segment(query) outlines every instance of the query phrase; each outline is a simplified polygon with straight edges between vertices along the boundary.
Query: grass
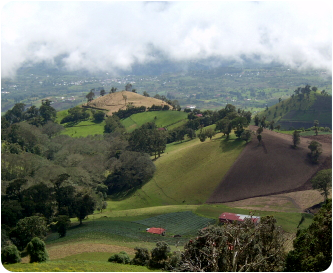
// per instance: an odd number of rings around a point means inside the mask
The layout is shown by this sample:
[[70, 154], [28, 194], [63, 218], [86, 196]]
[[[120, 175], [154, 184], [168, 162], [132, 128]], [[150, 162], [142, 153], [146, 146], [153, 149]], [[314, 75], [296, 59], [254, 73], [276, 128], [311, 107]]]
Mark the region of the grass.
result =
[[199, 139], [192, 140], [181, 143], [175, 143], [168, 146], [164, 154], [155, 161], [156, 169], [155, 175], [150, 181], [128, 198], [124, 200], [111, 202], [110, 207], [114, 210], [139, 208], [144, 207], [172, 205], [183, 205], [203, 204], [208, 198], [239, 155], [245, 145], [244, 141], [237, 140], [232, 137], [228, 142], [221, 138], [221, 134], [217, 134], [211, 141], [209, 139], [202, 143]]
[[42, 263], [22, 264], [16, 264], [4, 265], [5, 269], [9, 271], [16, 272], [146, 272], [159, 271], [157, 270], [151, 270], [146, 267], [141, 266], [129, 265], [98, 261], [91, 261], [81, 260], [73, 261], [60, 260], [56, 261], [50, 261]]
[[171, 129], [176, 126], [179, 126], [184, 123], [187, 117], [187, 113], [179, 111], [154, 111], [152, 112], [146, 112], [135, 114], [121, 121], [121, 122], [126, 128], [127, 132], [131, 132], [145, 123], [150, 122], [155, 122], [158, 128], [167, 127]]
[[78, 124], [71, 127], [67, 127], [62, 133], [62, 134], [71, 136], [72, 137], [85, 137], [89, 135], [102, 134], [103, 135], [105, 122], [97, 123], [94, 122], [90, 120], [86, 121], [82, 121], [78, 123]]

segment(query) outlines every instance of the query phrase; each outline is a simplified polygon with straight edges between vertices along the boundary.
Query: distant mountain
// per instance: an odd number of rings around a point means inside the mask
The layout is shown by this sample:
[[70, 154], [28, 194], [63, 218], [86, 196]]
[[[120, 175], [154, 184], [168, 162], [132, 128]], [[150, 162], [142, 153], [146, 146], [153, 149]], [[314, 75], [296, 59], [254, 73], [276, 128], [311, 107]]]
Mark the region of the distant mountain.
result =
[[311, 91], [309, 97], [300, 95], [295, 95], [289, 99], [283, 100], [267, 109], [259, 114], [260, 117], [266, 116], [266, 121], [275, 121], [275, 125], [280, 124], [282, 129], [289, 129], [292, 127], [296, 129], [303, 128], [309, 128], [313, 126], [315, 120], [319, 120], [319, 127], [328, 127], [332, 130], [332, 96], [328, 95], [327, 93], [323, 94], [319, 91], [315, 92]]

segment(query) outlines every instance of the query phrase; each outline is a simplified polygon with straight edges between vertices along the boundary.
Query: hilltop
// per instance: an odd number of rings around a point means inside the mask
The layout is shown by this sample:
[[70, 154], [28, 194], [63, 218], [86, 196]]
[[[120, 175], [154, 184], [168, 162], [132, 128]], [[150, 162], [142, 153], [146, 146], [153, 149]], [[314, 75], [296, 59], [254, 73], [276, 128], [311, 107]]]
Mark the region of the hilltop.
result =
[[279, 124], [283, 129], [296, 128], [294, 129], [305, 128], [309, 128], [313, 126], [314, 120], [319, 120], [319, 127], [327, 127], [332, 128], [332, 96], [328, 95], [327, 93], [311, 92], [308, 97], [300, 97], [300, 95], [296, 95], [289, 98], [285, 100], [282, 100], [278, 103], [268, 108], [260, 113], [259, 116], [260, 117], [266, 116], [266, 121], [275, 121], [275, 126]]
[[[148, 108], [154, 105], [162, 106], [167, 105], [172, 109], [171, 105], [161, 100], [154, 98], [150, 97], [146, 97], [137, 93], [132, 92], [128, 91], [120, 91], [102, 96], [82, 105], [83, 107], [96, 108], [94, 109], [108, 110], [107, 115], [111, 116], [115, 112], [121, 109], [126, 109], [126, 105], [131, 105], [137, 107], [144, 106]], [[126, 98], [126, 103], [125, 101]]]

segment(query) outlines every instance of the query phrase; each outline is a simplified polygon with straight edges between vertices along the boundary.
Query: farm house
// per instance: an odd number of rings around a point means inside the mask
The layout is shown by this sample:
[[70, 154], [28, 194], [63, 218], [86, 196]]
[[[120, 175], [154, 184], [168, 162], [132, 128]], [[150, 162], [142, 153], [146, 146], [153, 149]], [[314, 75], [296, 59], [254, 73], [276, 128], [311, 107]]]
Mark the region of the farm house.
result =
[[151, 228], [147, 228], [146, 231], [153, 234], [158, 234], [164, 236], [165, 234], [165, 232], [166, 230], [162, 228], [158, 228], [152, 227]]
[[[231, 213], [223, 212], [219, 217], [219, 222], [222, 223], [230, 222], [235, 221], [241, 222], [248, 218], [251, 218], [251, 215], [247, 215]], [[259, 223], [260, 221], [260, 216], [252, 216], [252, 221], [255, 223]]]

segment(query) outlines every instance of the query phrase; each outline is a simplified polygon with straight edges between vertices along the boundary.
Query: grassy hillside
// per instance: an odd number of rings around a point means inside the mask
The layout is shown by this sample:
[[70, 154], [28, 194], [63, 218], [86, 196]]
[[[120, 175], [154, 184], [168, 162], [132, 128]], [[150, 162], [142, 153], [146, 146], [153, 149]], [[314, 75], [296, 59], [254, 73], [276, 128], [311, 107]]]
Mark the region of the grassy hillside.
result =
[[155, 111], [151, 112], [146, 112], [134, 114], [120, 122], [125, 126], [127, 132], [131, 132], [145, 123], [150, 122], [155, 122], [158, 127], [167, 127], [171, 129], [179, 126], [186, 122], [187, 117], [187, 113], [179, 111]]
[[135, 192], [132, 196], [124, 200], [112, 202], [111, 206], [115, 209], [125, 209], [163, 205], [192, 204], [200, 204], [204, 203], [212, 192], [220, 182], [225, 174], [233, 164], [245, 145], [245, 142], [235, 139], [233, 135], [228, 142], [224, 141], [221, 142], [221, 134], [217, 134], [211, 141], [209, 139], [202, 143], [199, 139], [188, 141], [181, 143], [173, 143], [168, 145], [165, 153], [154, 162], [157, 169], [153, 178], [140, 189]]
[[275, 120], [275, 125], [280, 124], [282, 129], [288, 129], [293, 126], [296, 129], [303, 127], [306, 128], [312, 127], [314, 120], [319, 120], [320, 126], [332, 128], [332, 96], [323, 95], [317, 92], [311, 92], [309, 98], [310, 99], [305, 98], [301, 100], [296, 96], [293, 98], [289, 98], [278, 103], [270, 107], [264, 111], [259, 114], [260, 117], [266, 116], [266, 120], [270, 121]]

